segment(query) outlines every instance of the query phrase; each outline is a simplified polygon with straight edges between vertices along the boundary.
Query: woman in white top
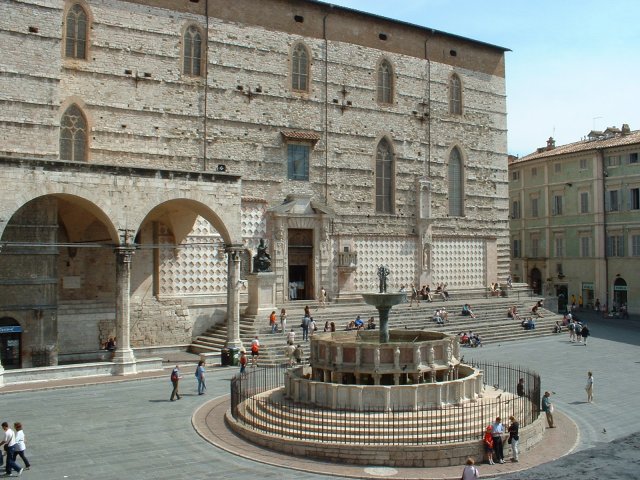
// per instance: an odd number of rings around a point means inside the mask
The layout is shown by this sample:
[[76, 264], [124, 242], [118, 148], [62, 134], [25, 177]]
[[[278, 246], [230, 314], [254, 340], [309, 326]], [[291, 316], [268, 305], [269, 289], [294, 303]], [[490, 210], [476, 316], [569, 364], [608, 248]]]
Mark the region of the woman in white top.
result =
[[593, 401], [593, 385], [594, 381], [592, 372], [590, 371], [588, 372], [588, 376], [587, 383], [585, 389], [587, 393], [587, 399], [588, 403], [592, 403]]
[[30, 470], [30, 463], [25, 454], [26, 449], [25, 442], [25, 435], [20, 422], [14, 423], [15, 435], [15, 442], [13, 461], [15, 462], [17, 456], [20, 456], [25, 466], [26, 470]]
[[286, 310], [287, 309], [283, 308], [281, 309], [280, 318], [281, 330], [283, 334], [286, 334], [287, 316]]
[[474, 480], [480, 477], [478, 470], [474, 465], [475, 461], [471, 458], [467, 458], [466, 465], [464, 468], [461, 480]]

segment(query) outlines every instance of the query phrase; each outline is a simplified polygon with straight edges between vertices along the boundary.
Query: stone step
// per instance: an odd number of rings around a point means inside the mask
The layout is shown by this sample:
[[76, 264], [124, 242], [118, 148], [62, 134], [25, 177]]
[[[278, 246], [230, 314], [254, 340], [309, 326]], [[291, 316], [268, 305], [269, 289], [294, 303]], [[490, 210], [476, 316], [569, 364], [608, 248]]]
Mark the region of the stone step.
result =
[[[273, 393], [262, 394], [257, 397], [260, 401], [251, 401], [242, 403], [239, 408], [239, 420], [258, 430], [278, 435], [301, 437], [310, 440], [329, 442], [358, 442], [365, 428], [370, 443], [413, 443], [419, 437], [421, 443], [433, 443], [462, 441], [481, 436], [487, 424], [491, 423], [498, 414], [495, 402], [498, 392], [507, 400], [515, 398], [513, 394], [497, 391], [468, 405], [464, 417], [464, 425], [460, 424], [460, 408], [443, 406], [443, 408], [416, 412], [409, 411], [394, 415], [387, 412], [361, 414], [353, 411], [334, 411], [312, 407], [303, 408], [299, 405], [282, 402], [282, 389]], [[514, 414], [518, 417], [523, 417], [523, 407], [514, 403], [508, 414]], [[393, 418], [394, 432], [393, 436], [388, 435], [388, 422]], [[439, 426], [435, 429], [430, 426], [435, 422]], [[263, 401], [272, 398], [274, 402]]]

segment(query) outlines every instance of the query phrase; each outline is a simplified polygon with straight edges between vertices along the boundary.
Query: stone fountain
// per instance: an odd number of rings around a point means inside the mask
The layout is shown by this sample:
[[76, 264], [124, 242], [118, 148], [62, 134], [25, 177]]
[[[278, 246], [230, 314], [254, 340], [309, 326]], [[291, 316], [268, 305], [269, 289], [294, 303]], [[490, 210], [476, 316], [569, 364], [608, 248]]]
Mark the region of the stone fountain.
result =
[[[495, 417], [491, 402], [501, 397], [508, 403], [515, 395], [500, 391], [485, 392], [483, 371], [460, 362], [460, 346], [457, 336], [428, 330], [389, 330], [389, 311], [404, 300], [404, 293], [387, 293], [388, 268], [382, 265], [378, 270], [380, 284], [379, 293], [364, 293], [363, 297], [367, 303], [376, 307], [379, 313], [379, 335], [374, 331], [345, 331], [318, 333], [311, 338], [309, 364], [288, 369], [284, 377], [284, 387], [263, 391], [239, 405], [234, 415], [227, 414], [228, 424], [240, 435], [253, 442], [275, 450], [339, 462], [393, 466], [440, 466], [465, 463], [467, 456], [482, 457], [482, 445], [479, 440], [485, 425]], [[354, 456], [351, 448], [344, 448], [349, 438], [359, 439], [365, 434], [370, 443], [364, 445], [356, 439], [358, 455]], [[441, 431], [446, 431], [446, 442], [457, 444], [453, 447], [441, 448]], [[389, 416], [400, 414], [391, 436]], [[510, 410], [517, 414], [520, 406], [513, 402]], [[468, 413], [461, 414], [463, 408], [471, 408]], [[459, 414], [466, 419], [461, 425]], [[248, 389], [256, 387], [248, 381]]]
[[393, 293], [387, 293], [387, 279], [390, 272], [387, 266], [379, 266], [378, 272], [379, 282], [379, 293], [363, 293], [362, 296], [366, 303], [375, 307], [379, 313], [380, 343], [389, 343], [389, 329], [388, 325], [389, 313], [392, 307], [403, 302], [405, 298], [405, 293], [401, 292]]

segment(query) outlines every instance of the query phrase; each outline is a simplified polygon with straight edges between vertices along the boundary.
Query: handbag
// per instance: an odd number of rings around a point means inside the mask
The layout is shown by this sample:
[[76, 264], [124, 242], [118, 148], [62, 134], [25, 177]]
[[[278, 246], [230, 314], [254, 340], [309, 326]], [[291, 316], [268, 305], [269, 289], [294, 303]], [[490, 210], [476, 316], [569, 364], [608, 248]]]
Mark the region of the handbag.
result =
[[508, 444], [511, 444], [512, 442], [512, 437], [509, 437], [508, 440]]

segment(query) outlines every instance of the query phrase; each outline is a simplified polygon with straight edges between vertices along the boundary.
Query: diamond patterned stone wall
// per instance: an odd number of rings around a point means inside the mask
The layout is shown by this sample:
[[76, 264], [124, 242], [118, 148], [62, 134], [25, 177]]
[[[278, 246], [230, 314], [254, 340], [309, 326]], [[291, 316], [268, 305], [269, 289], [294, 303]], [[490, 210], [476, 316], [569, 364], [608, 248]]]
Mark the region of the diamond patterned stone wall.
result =
[[434, 283], [445, 283], [451, 288], [485, 287], [486, 269], [486, 247], [484, 239], [451, 237], [449, 238], [434, 238], [432, 246], [432, 278]]
[[[356, 292], [378, 291], [379, 285], [377, 273], [378, 267], [383, 264], [389, 267], [391, 273], [388, 279], [388, 289], [395, 291], [399, 290], [400, 286], [410, 284], [416, 280], [416, 239], [412, 237], [391, 236], [382, 238], [368, 237], [354, 237], [354, 249], [358, 254], [358, 268], [354, 275], [354, 287]], [[337, 254], [334, 262], [337, 263]], [[333, 253], [337, 253], [335, 247]]]

